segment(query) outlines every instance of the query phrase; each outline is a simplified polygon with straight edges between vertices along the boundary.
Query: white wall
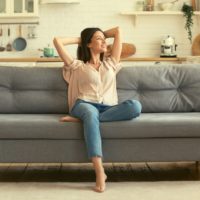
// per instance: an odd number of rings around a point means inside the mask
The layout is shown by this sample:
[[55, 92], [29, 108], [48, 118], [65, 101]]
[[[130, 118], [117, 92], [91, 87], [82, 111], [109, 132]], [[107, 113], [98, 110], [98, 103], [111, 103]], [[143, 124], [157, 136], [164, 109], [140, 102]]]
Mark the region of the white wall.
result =
[[[186, 56], [191, 55], [191, 45], [187, 37], [187, 33], [184, 27], [185, 20], [182, 15], [154, 16], [138, 16], [137, 18], [136, 25], [133, 24], [133, 16], [128, 16], [120, 15], [120, 11], [129, 11], [135, 9], [136, 0], [79, 0], [81, 4], [65, 5], [61, 4], [43, 5], [39, 5], [40, 24], [36, 26], [37, 39], [27, 39], [28, 43], [28, 46], [26, 50], [22, 52], [0, 52], [0, 57], [16, 56], [27, 55], [25, 56], [37, 55], [41, 55], [43, 54], [36, 49], [46, 47], [49, 42], [52, 46], [52, 40], [54, 36], [78, 36], [83, 28], [96, 26], [101, 28], [104, 30], [114, 26], [120, 26], [123, 32], [123, 41], [136, 44], [137, 51], [135, 57], [150, 57], [155, 56], [159, 57], [160, 51], [160, 42], [164, 35], [173, 35], [178, 45], [178, 56]], [[199, 32], [197, 17], [194, 17], [193, 35], [196, 36]], [[75, 57], [76, 47], [75, 45], [68, 48], [72, 55]], [[23, 25], [23, 36], [27, 38], [27, 25]], [[11, 40], [15, 38], [15, 30], [17, 26], [10, 26], [13, 30]], [[179, 0], [175, 9], [179, 9], [184, 1], [183, 0]], [[7, 38], [4, 38], [3, 43], [7, 44]], [[160, 1], [159, 0], [155, 0], [155, 4]]]

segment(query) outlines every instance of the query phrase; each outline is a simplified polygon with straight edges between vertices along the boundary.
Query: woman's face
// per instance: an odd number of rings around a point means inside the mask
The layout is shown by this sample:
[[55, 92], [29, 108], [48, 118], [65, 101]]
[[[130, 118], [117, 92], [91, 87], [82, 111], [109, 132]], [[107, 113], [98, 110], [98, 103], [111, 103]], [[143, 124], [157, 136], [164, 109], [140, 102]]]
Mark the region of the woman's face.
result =
[[101, 31], [96, 31], [93, 35], [91, 39], [91, 41], [88, 45], [88, 46], [92, 52], [93, 51], [95, 53], [104, 53], [108, 50], [107, 49], [106, 39], [104, 35]]

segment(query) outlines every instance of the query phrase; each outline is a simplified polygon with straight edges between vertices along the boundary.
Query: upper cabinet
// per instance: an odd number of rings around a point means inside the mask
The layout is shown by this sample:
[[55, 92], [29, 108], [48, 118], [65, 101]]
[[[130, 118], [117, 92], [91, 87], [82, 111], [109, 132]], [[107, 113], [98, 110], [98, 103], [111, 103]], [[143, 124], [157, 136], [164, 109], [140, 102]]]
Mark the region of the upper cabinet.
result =
[[0, 17], [33, 17], [37, 17], [38, 15], [38, 0], [0, 0]]

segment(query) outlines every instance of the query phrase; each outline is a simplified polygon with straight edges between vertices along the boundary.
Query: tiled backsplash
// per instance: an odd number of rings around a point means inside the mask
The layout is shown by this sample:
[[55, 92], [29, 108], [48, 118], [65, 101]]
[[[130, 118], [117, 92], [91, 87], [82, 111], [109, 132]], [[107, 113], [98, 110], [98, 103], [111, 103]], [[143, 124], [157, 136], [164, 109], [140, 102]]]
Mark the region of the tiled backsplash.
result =
[[[61, 4], [39, 5], [39, 25], [36, 25], [36, 30], [37, 38], [33, 39], [28, 39], [28, 25], [23, 25], [23, 35], [27, 40], [28, 44], [26, 50], [19, 52], [0, 52], [0, 57], [42, 56], [42, 52], [38, 51], [38, 48], [42, 48], [47, 47], [48, 44], [53, 45], [52, 41], [54, 36], [78, 36], [83, 28], [88, 27], [99, 27], [104, 30], [114, 26], [120, 26], [123, 32], [123, 41], [135, 44], [137, 50], [135, 56], [141, 57], [158, 56], [160, 55], [160, 43], [163, 37], [167, 35], [173, 35], [178, 46], [177, 51], [178, 56], [186, 56], [191, 54], [191, 45], [187, 37], [187, 33], [184, 27], [185, 20], [182, 15], [138, 16], [136, 25], [134, 27], [133, 16], [125, 16], [120, 14], [121, 11], [130, 11], [135, 9], [136, 0], [103, 0], [99, 1], [95, 0], [80, 0], [80, 4]], [[11, 26], [11, 36], [10, 40], [13, 40], [17, 36], [16, 25]], [[193, 35], [196, 36], [199, 31], [196, 17], [194, 17]], [[72, 45], [67, 48], [73, 56], [76, 56], [76, 45]], [[184, 1], [180, 0], [175, 8], [180, 10], [180, 7]], [[4, 46], [8, 41], [8, 37], [6, 35], [2, 42]], [[4, 29], [8, 29], [5, 25]], [[0, 37], [0, 45], [2, 39]]]

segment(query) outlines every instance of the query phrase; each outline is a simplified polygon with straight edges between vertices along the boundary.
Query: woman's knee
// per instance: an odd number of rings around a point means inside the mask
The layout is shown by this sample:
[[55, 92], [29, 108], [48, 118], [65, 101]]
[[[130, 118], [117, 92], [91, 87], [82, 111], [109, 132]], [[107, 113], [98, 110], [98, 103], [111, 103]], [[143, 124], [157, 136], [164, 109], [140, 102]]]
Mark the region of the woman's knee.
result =
[[132, 114], [132, 117], [138, 117], [141, 113], [142, 109], [142, 105], [141, 104], [138, 100], [133, 100], [132, 99], [125, 101], [127, 104]]
[[92, 105], [88, 103], [79, 103], [77, 106], [75, 111], [76, 115], [78, 115], [82, 120], [87, 119], [93, 119], [98, 118], [98, 116], [99, 114], [97, 109]]

